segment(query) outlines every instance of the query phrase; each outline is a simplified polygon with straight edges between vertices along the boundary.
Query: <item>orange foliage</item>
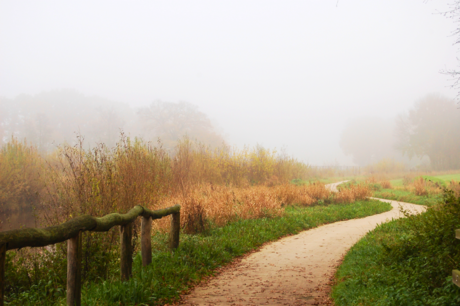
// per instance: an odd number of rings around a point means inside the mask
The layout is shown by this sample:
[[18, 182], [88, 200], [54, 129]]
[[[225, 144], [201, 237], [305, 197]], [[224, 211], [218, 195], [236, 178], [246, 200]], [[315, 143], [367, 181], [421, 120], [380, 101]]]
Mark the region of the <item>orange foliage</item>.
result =
[[413, 184], [414, 188], [414, 191], [415, 195], [421, 196], [425, 196], [428, 195], [427, 185], [425, 179], [424, 181], [423, 177], [419, 177], [421, 178], [414, 180]]
[[387, 189], [392, 189], [392, 185], [391, 185], [390, 181], [386, 180], [384, 180], [380, 182], [380, 186], [381, 184], [382, 188]]
[[452, 179], [450, 183], [449, 181], [449, 189], [451, 189], [454, 193], [456, 197], [460, 197], [460, 182], [458, 182], [453, 180]]
[[366, 185], [362, 184], [358, 185], [351, 185], [347, 188], [341, 188], [339, 192], [335, 193], [335, 194], [334, 198], [336, 202], [341, 203], [351, 203], [358, 200], [363, 200], [372, 195], [372, 193]]
[[[269, 216], [278, 216], [282, 214], [284, 210], [282, 206], [291, 204], [308, 205], [314, 204], [321, 200], [327, 199], [330, 195], [330, 191], [326, 189], [325, 185], [320, 183], [314, 183], [309, 185], [298, 186], [290, 184], [279, 185], [274, 187], [258, 186], [239, 188], [234, 187], [218, 186], [211, 184], [200, 185], [193, 188], [188, 194], [180, 194], [166, 198], [159, 204], [159, 207], [166, 207], [171, 206], [177, 203], [181, 203], [181, 222], [184, 226], [185, 231], [189, 233], [203, 232], [210, 223], [221, 226], [233, 220], [259, 218]], [[161, 219], [156, 225], [158, 229], [164, 230], [168, 230], [169, 226], [169, 221]]]

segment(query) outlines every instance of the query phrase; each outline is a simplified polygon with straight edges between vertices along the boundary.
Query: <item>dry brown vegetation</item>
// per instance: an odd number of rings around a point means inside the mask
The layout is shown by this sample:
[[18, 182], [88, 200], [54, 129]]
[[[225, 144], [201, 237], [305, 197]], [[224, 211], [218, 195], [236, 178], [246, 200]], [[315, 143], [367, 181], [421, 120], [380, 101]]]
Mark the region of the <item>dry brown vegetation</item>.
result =
[[[292, 158], [278, 156], [275, 151], [257, 147], [253, 149], [235, 150], [226, 147], [212, 149], [185, 139], [178, 145], [174, 154], [168, 154], [159, 143], [155, 145], [123, 137], [116, 147], [111, 149], [101, 145], [89, 150], [84, 150], [82, 138], [79, 146], [61, 146], [51, 154], [42, 157], [33, 147], [13, 139], [2, 148], [0, 159], [2, 186], [0, 196], [3, 212], [7, 213], [16, 210], [23, 210], [25, 205], [38, 213], [41, 226], [54, 225], [79, 215], [86, 214], [100, 216], [113, 212], [124, 212], [138, 204], [154, 209], [182, 204], [182, 223], [187, 233], [200, 232], [210, 224], [221, 225], [236, 219], [259, 218], [263, 216], [282, 214], [282, 205], [311, 205], [331, 198], [331, 192], [322, 183], [312, 183], [298, 186], [290, 183], [292, 179], [310, 179], [312, 174], [308, 166]], [[362, 199], [369, 195], [361, 185], [338, 193], [334, 198], [341, 203]], [[166, 221], [157, 223], [159, 228], [167, 228]]]
[[456, 197], [460, 197], [460, 182], [452, 180], [449, 183], [449, 187], [447, 188], [451, 189], [454, 193]]
[[426, 196], [439, 194], [443, 192], [442, 186], [435, 182], [425, 179], [421, 176], [413, 178], [411, 177], [405, 176], [403, 180], [403, 186], [398, 187], [394, 189], [399, 189], [403, 190], [408, 191], [418, 196]]
[[[43, 182], [40, 177], [44, 164], [34, 147], [21, 143], [13, 139], [0, 149], [0, 214], [2, 217], [0, 220], [0, 230], [5, 226], [6, 216], [10, 216], [10, 222], [16, 222], [20, 212], [27, 214], [32, 215], [34, 207], [39, 204], [39, 199], [38, 194], [44, 187]], [[27, 222], [32, 222], [33, 217], [20, 219]]]
[[339, 202], [340, 203], [350, 203], [358, 200], [362, 200], [372, 195], [372, 193], [368, 186], [364, 184], [359, 184], [355, 185], [351, 185], [347, 188], [341, 188], [339, 192], [335, 194], [335, 201]]
[[[234, 220], [279, 216], [283, 214], [285, 205], [312, 205], [328, 202], [346, 203], [367, 197], [370, 193], [365, 186], [350, 186], [333, 195], [322, 182], [301, 184], [302, 180], [312, 179], [312, 174], [308, 166], [292, 158], [278, 156], [276, 152], [259, 147], [237, 151], [226, 148], [211, 149], [184, 139], [172, 155], [160, 146], [122, 138], [116, 147], [109, 149], [102, 144], [90, 150], [84, 150], [82, 140], [79, 146], [60, 146], [53, 154], [42, 155], [33, 147], [13, 139], [0, 151], [0, 200], [2, 216], [15, 210], [24, 215], [25, 207], [38, 216], [39, 226], [55, 225], [82, 214], [100, 216], [115, 212], [124, 212], [138, 204], [154, 209], [181, 204], [181, 224], [185, 233], [192, 234], [203, 232], [212, 226], [222, 226]], [[113, 229], [106, 233], [85, 233], [83, 239], [82, 276], [86, 281], [102, 275], [107, 276], [117, 262], [119, 234], [118, 229]], [[27, 274], [29, 278], [38, 281], [46, 271], [32, 267], [41, 267], [46, 260], [60, 263], [58, 269], [65, 270], [66, 244], [58, 244], [50, 254], [40, 249], [33, 251], [27, 248], [19, 251], [13, 262], [18, 263], [15, 267]], [[163, 218], [154, 222], [154, 230], [169, 231], [170, 218]], [[140, 224], [136, 221], [134, 225], [134, 237], [138, 236]], [[136, 252], [140, 248], [135, 237], [133, 244]], [[19, 226], [12, 223], [6, 225], [14, 228]], [[290, 183], [295, 178], [298, 185]], [[28, 226], [35, 226], [34, 222], [29, 222]]]
[[[282, 207], [285, 205], [295, 204], [308, 206], [316, 203], [320, 200], [328, 199], [331, 194], [324, 184], [318, 183], [314, 183], [308, 185], [298, 186], [290, 184], [283, 184], [271, 187], [265, 186], [261, 186], [243, 187], [239, 188], [209, 184], [197, 186], [188, 194], [179, 194], [173, 197], [165, 198], [160, 204], [161, 207], [166, 207], [177, 203], [181, 203], [182, 207], [181, 217], [186, 231], [190, 233], [201, 231], [207, 227], [207, 220], [219, 226], [225, 225], [228, 222], [237, 219], [245, 219], [258, 218], [268, 216], [281, 215], [283, 211]], [[168, 226], [167, 221], [158, 222], [158, 228], [167, 230]]]
[[[154, 209], [175, 202], [199, 211], [201, 206], [205, 205], [206, 216], [218, 224], [235, 217], [256, 217], [266, 213], [274, 213], [285, 199], [272, 193], [263, 193], [273, 187], [289, 183], [293, 179], [308, 179], [310, 174], [308, 166], [292, 158], [278, 156], [275, 151], [257, 147], [253, 149], [236, 150], [225, 147], [212, 149], [185, 139], [177, 146], [175, 152], [170, 155], [159, 143], [155, 146], [149, 143], [123, 137], [116, 147], [109, 149], [102, 144], [90, 150], [84, 150], [82, 138], [79, 146], [61, 146], [51, 154], [41, 156], [35, 148], [14, 139], [2, 147], [0, 158], [1, 183], [0, 196], [2, 214], [33, 209], [39, 214], [42, 226], [59, 223], [81, 214], [88, 214], [99, 216], [116, 211], [123, 212], [138, 204]], [[305, 198], [304, 203], [311, 203], [310, 198]]]

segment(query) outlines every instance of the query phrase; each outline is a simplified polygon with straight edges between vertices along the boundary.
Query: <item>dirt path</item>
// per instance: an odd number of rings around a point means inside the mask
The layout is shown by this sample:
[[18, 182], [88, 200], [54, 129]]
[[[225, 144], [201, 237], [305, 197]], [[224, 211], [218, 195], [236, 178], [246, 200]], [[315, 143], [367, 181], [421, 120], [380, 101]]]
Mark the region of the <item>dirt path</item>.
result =
[[[377, 224], [396, 218], [403, 217], [398, 208], [401, 206], [406, 210], [416, 213], [426, 210], [423, 206], [387, 200], [381, 200], [392, 204], [393, 209], [388, 212], [359, 219], [338, 222], [322, 226], [302, 232], [298, 235], [287, 237], [262, 247], [259, 251], [251, 254], [202, 286], [198, 286], [193, 292], [184, 299], [184, 305], [329, 305], [328, 293], [330, 288], [329, 284], [338, 263], [347, 250], [369, 231], [375, 228]], [[333, 191], [340, 182], [328, 185]]]

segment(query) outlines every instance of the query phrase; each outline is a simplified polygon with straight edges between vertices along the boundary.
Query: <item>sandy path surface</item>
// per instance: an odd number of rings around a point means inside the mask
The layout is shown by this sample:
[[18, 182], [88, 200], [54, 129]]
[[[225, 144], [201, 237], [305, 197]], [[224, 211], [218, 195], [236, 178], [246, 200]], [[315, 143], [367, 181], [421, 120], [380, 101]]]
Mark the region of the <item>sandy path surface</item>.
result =
[[[403, 217], [399, 210], [400, 206], [414, 213], [419, 213], [425, 210], [423, 206], [387, 200], [381, 200], [392, 204], [393, 209], [388, 212], [363, 218], [337, 222], [301, 232], [297, 235], [284, 238], [264, 246], [257, 252], [251, 254], [213, 278], [204, 285], [196, 287], [193, 292], [184, 298], [183, 304], [190, 305], [330, 305], [328, 295], [330, 288], [330, 283], [338, 264], [347, 250], [369, 231], [373, 229], [379, 224], [395, 218]], [[333, 191], [340, 182], [328, 185]]]

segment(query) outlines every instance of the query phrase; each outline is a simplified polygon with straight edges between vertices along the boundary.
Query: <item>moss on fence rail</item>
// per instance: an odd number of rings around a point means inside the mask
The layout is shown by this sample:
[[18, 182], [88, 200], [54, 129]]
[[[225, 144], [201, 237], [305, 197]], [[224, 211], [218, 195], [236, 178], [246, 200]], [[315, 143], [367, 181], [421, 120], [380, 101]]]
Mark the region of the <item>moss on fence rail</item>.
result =
[[113, 213], [100, 218], [87, 215], [77, 217], [59, 225], [41, 229], [33, 228], [29, 228], [0, 232], [0, 245], [6, 245], [6, 250], [16, 249], [26, 247], [41, 247], [65, 241], [75, 236], [81, 231], [93, 231], [102, 232], [107, 231], [111, 228], [118, 225], [125, 225], [134, 221], [139, 216], [149, 217], [153, 219], [158, 219], [170, 214], [177, 213], [180, 211], [180, 205], [176, 205], [168, 208], [153, 211], [138, 205], [133, 208], [125, 214]]

